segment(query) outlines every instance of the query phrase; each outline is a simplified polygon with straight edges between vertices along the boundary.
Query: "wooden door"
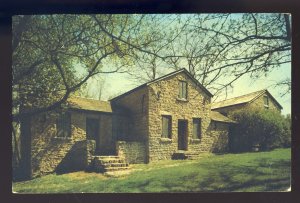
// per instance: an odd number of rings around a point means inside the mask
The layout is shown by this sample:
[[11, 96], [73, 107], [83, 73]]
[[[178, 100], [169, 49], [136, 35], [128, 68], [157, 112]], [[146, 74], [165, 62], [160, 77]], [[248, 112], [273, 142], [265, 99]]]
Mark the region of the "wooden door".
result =
[[188, 141], [187, 137], [188, 125], [188, 121], [186, 120], [178, 120], [178, 150], [187, 150], [187, 139]]

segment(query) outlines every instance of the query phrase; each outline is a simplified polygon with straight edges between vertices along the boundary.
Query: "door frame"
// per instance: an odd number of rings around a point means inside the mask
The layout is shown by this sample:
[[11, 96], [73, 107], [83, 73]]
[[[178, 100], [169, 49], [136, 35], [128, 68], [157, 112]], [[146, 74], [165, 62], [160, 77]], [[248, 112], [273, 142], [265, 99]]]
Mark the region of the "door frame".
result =
[[96, 121], [97, 125], [96, 123], [97, 127], [97, 131], [94, 141], [95, 139], [95, 152], [99, 151], [100, 147], [100, 119], [98, 118], [90, 117], [86, 117], [86, 138], [87, 140], [88, 133], [87, 131], [88, 121], [92, 121], [90, 120]]
[[[183, 150], [187, 151], [188, 149], [188, 120], [186, 119], [178, 119], [177, 134], [177, 138], [178, 138], [177, 142], [178, 146], [178, 150]], [[180, 132], [180, 128], [182, 128], [183, 132], [183, 133]], [[184, 143], [181, 143], [182, 142]]]

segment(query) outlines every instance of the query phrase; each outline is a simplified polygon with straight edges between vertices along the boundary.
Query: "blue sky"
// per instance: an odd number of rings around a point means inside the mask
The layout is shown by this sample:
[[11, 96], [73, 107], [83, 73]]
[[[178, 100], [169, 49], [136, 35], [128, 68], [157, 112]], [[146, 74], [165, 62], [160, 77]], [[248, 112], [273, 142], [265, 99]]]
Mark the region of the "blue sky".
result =
[[[291, 114], [291, 93], [287, 94], [282, 97], [281, 95], [283, 91], [281, 87], [277, 88], [272, 87], [272, 85], [283, 78], [290, 77], [291, 75], [291, 64], [286, 64], [281, 66], [281, 67], [277, 69], [272, 71], [267, 77], [262, 77], [255, 80], [251, 79], [248, 75], [242, 77], [233, 85], [233, 89], [228, 92], [227, 98], [231, 98], [252, 92], [264, 89], [268, 89], [268, 90], [276, 99], [283, 107], [282, 114]], [[107, 100], [111, 96], [115, 96], [123, 92], [129, 91], [139, 85], [135, 82], [129, 79], [128, 75], [124, 73], [116, 73], [112, 74], [106, 74], [105, 77], [104, 90], [102, 98], [103, 100]], [[93, 90], [97, 91], [97, 87], [96, 83], [91, 82], [90, 88], [92, 92]], [[217, 100], [222, 100], [225, 98], [220, 98]]]
[[[227, 99], [230, 98], [242, 95], [259, 90], [266, 89], [272, 94], [283, 107], [282, 114], [291, 114], [291, 93], [281, 96], [284, 90], [280, 87], [275, 88], [273, 85], [277, 82], [283, 79], [287, 78], [291, 78], [291, 64], [289, 63], [283, 65], [278, 68], [273, 70], [266, 76], [261, 77], [255, 80], [251, 79], [247, 74], [243, 76], [233, 84], [233, 88], [228, 91]], [[130, 90], [139, 85], [140, 85], [129, 78], [127, 74], [123, 73], [116, 73], [112, 74], [105, 74], [104, 77], [105, 82], [104, 85], [104, 91], [102, 95], [102, 100], [107, 100], [108, 98]], [[91, 80], [90, 83], [89, 88], [91, 92], [97, 91], [97, 84]], [[242, 14], [238, 14], [230, 16], [233, 18], [240, 18]], [[220, 97], [215, 101], [226, 99], [225, 97]], [[166, 74], [173, 70], [169, 70], [165, 72]], [[184, 67], [187, 65], [183, 64], [181, 65]], [[223, 82], [226, 82], [226, 77]], [[182, 16], [188, 16], [187, 14]], [[106, 66], [110, 64], [108, 64], [103, 66]]]

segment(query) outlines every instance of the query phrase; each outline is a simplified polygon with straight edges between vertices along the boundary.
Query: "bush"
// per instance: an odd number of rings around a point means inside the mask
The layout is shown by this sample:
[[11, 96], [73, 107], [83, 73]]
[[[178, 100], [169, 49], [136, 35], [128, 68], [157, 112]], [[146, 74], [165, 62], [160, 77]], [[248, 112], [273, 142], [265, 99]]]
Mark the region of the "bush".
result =
[[247, 109], [235, 112], [232, 116], [238, 123], [231, 128], [230, 139], [230, 147], [231, 151], [236, 152], [242, 152], [254, 150], [253, 149], [254, 146], [259, 146], [260, 150], [270, 150], [279, 147], [289, 147], [291, 143], [291, 123], [289, 117], [285, 117], [276, 111], [268, 110]]

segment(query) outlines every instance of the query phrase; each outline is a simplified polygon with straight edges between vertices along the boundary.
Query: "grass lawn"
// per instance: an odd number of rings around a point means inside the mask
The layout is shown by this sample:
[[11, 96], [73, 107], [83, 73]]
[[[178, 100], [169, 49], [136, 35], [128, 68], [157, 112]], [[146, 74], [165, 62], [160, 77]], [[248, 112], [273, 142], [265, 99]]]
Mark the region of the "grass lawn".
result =
[[13, 192], [24, 193], [76, 193], [80, 192], [99, 193], [130, 192], [130, 193], [149, 192], [202, 192], [255, 191], [283, 191], [290, 187], [291, 153], [290, 149], [277, 149], [270, 152], [258, 152], [237, 154], [215, 155], [207, 155], [198, 160], [171, 160], [148, 164], [141, 164], [131, 165], [133, 170], [130, 174], [119, 177], [108, 177], [98, 173], [77, 172], [60, 175], [53, 174], [28, 181], [13, 183]]

